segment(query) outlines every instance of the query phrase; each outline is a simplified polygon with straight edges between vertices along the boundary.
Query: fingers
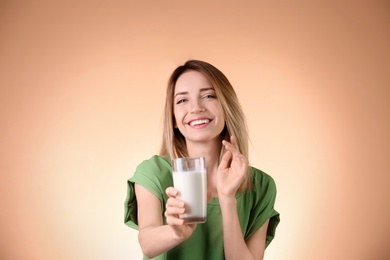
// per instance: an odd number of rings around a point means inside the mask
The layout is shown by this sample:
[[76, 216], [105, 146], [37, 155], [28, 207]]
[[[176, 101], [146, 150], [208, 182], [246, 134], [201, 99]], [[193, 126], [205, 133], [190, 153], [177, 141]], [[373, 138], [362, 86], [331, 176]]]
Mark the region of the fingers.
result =
[[168, 196], [171, 197], [176, 197], [179, 193], [179, 191], [173, 187], [168, 187], [165, 191]]
[[229, 142], [225, 140], [222, 141], [223, 144], [227, 150], [232, 152], [233, 153], [239, 153], [238, 144], [237, 146], [236, 138], [233, 136], [231, 136], [230, 142]]
[[225, 169], [229, 168], [230, 161], [232, 157], [232, 153], [229, 151], [228, 151], [222, 156], [220, 164], [218, 167], [220, 169]]
[[231, 145], [232, 143], [237, 150], [238, 148], [237, 141], [235, 137], [235, 136], [232, 135], [230, 139]]
[[[185, 205], [186, 204], [182, 201], [178, 199], [174, 198], [169, 198], [167, 201], [166, 206], [167, 210], [173, 208], [177, 209], [177, 213], [175, 214], [180, 214], [184, 213]], [[179, 210], [180, 208], [180, 212]]]
[[166, 217], [166, 221], [168, 225], [175, 226], [179, 226], [184, 225], [184, 220], [177, 217], [173, 215], [169, 215], [166, 213], [165, 212]]
[[247, 162], [246, 158], [241, 154], [238, 148], [237, 142], [235, 137], [233, 136], [231, 136], [231, 142], [229, 142], [225, 140], [222, 141], [224, 146], [226, 150], [231, 152], [234, 158], [232, 159], [238, 159], [244, 162]]
[[237, 143], [236, 139], [233, 135], [231, 138], [231, 142], [223, 141], [224, 146], [227, 151], [222, 158], [221, 163], [221, 169], [225, 169], [230, 168], [236, 169], [234, 171], [239, 170], [237, 171], [245, 173], [249, 163], [246, 157], [240, 153]]
[[169, 187], [166, 189], [166, 193], [169, 197], [166, 204], [165, 216], [166, 218], [167, 224], [172, 225], [182, 225], [184, 224], [184, 220], [179, 218], [179, 215], [185, 213], [185, 203], [179, 199], [175, 198], [179, 193], [179, 191], [173, 187]]

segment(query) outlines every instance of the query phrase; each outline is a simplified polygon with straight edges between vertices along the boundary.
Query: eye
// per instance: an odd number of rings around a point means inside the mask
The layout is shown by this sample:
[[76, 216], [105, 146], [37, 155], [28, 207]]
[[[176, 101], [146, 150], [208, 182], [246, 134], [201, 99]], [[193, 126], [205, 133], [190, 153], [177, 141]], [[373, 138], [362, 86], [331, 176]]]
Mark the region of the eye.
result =
[[203, 98], [208, 99], [216, 99], [216, 95], [212, 94], [207, 94], [203, 96]]
[[186, 102], [186, 99], [180, 99], [176, 101], [176, 104], [180, 104]]

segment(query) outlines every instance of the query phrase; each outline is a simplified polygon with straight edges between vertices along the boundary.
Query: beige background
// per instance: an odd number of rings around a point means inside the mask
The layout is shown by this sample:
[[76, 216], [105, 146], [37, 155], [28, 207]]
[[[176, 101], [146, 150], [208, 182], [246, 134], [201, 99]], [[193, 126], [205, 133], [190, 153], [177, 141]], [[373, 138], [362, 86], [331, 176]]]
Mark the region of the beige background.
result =
[[126, 193], [126, 180], [132, 175], [137, 164], [157, 152], [161, 138], [162, 112], [166, 82], [173, 69], [191, 58], [206, 60], [221, 69], [235, 86], [247, 116], [251, 137], [251, 163], [275, 177], [278, 189], [277, 207], [282, 219], [275, 239], [267, 250], [265, 259], [284, 260], [308, 260], [349, 259], [353, 260], [390, 259], [390, 105], [390, 5], [388, 1], [287, 1], [275, 3], [255, 1], [176, 1], [0, 1], [0, 192], [0, 259], [141, 259], [141, 252], [137, 240], [137, 232], [123, 225], [123, 204]]

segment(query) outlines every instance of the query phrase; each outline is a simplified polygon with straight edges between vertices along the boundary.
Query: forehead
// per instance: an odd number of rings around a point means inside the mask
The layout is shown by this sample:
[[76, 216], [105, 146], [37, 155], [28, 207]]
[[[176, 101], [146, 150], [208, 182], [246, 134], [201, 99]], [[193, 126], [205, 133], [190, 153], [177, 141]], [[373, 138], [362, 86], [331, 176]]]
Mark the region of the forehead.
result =
[[180, 75], [176, 82], [175, 87], [175, 93], [184, 91], [197, 90], [204, 88], [212, 88], [212, 85], [206, 76], [199, 72], [197, 71], [192, 70], [184, 72], [182, 75]]

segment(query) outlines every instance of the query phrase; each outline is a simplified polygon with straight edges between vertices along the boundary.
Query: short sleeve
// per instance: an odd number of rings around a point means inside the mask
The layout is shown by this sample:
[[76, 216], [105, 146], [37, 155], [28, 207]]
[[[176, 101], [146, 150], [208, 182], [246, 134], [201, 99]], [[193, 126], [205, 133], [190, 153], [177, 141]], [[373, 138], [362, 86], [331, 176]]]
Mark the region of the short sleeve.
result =
[[259, 170], [255, 169], [253, 175], [253, 180], [255, 188], [253, 192], [254, 204], [251, 211], [250, 218], [250, 225], [247, 231], [247, 237], [250, 237], [252, 235], [269, 219], [269, 221], [266, 238], [266, 246], [268, 246], [271, 242], [275, 236], [276, 229], [280, 221], [280, 215], [274, 208], [276, 197], [277, 190], [276, 189], [276, 185], [272, 177]]
[[129, 179], [127, 182], [127, 194], [125, 202], [125, 213], [124, 220], [125, 224], [132, 228], [137, 229], [138, 229], [137, 210], [137, 204], [134, 187], [134, 183], [132, 183]]
[[125, 209], [124, 220], [125, 224], [132, 228], [138, 229], [137, 208], [137, 203], [134, 185], [136, 183], [142, 186], [154, 194], [160, 201], [163, 209], [167, 200], [167, 196], [165, 193], [166, 188], [173, 185], [173, 182], [171, 172], [171, 167], [167, 160], [161, 157], [157, 156], [153, 156], [151, 159], [143, 161], [142, 163], [138, 165], [134, 174], [127, 182], [127, 194], [125, 202]]

